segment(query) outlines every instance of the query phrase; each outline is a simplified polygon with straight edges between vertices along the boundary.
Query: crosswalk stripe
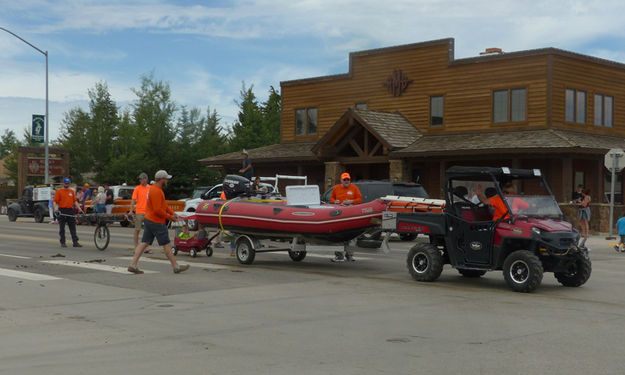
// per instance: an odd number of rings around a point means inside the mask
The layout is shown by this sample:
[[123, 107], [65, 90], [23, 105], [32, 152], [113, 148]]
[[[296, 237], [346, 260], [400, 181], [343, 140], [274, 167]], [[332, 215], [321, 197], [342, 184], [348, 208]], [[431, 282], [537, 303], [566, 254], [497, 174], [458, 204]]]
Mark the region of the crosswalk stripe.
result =
[[[112, 266], [96, 263], [91, 263], [75, 261], [67, 260], [49, 260], [47, 261], [42, 261], [42, 263], [46, 263], [58, 265], [76, 267], [95, 270], [125, 274], [131, 275], [131, 273], [127, 271], [127, 266]], [[154, 273], [159, 273], [156, 271], [145, 270], [141, 269], [145, 274]]]
[[21, 259], [31, 259], [30, 257], [20, 256], [9, 254], [0, 254], [0, 256], [5, 257]]
[[19, 271], [0, 268], [0, 276], [4, 276], [21, 279], [36, 281], [56, 280], [60, 280], [61, 278], [49, 275], [41, 274], [34, 273], [30, 272]]
[[[211, 269], [231, 269], [232, 266], [216, 264], [209, 263], [191, 262], [187, 263], [193, 267], [199, 267]], [[169, 260], [159, 259], [150, 258], [142, 257], [139, 262], [150, 262], [155, 263], [166, 264], [170, 265]], [[120, 257], [117, 259], [128, 259], [131, 257]], [[179, 264], [180, 262], [179, 258], [178, 260]]]

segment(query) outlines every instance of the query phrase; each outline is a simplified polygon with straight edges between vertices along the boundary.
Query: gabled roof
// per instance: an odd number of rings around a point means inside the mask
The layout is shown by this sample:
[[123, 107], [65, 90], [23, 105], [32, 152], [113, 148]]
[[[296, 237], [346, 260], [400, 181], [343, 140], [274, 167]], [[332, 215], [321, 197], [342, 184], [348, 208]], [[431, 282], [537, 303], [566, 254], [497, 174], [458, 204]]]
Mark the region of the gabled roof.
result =
[[312, 148], [312, 151], [317, 154], [324, 146], [333, 145], [337, 139], [339, 139], [348, 132], [351, 127], [345, 125], [352, 120], [359, 124], [377, 138], [387, 149], [392, 150], [398, 149], [406, 147], [419, 138], [421, 134], [418, 129], [411, 124], [405, 117], [398, 112], [384, 112], [368, 110], [359, 110], [350, 108], [341, 117]]
[[495, 152], [507, 153], [516, 152], [529, 152], [544, 151], [555, 152], [560, 151], [567, 152], [602, 153], [612, 148], [625, 148], [625, 138], [620, 137], [587, 133], [558, 129], [541, 130], [505, 131], [455, 134], [427, 135], [423, 136], [407, 147], [393, 152], [393, 156], [402, 157], [436, 155], [452, 155], [472, 153]]
[[[248, 155], [253, 163], [264, 162], [278, 162], [301, 161], [318, 161], [311, 149], [314, 143], [308, 142], [306, 143], [287, 143], [270, 145], [248, 150]], [[202, 165], [221, 165], [241, 163], [242, 157], [240, 151], [219, 155], [199, 160]]]

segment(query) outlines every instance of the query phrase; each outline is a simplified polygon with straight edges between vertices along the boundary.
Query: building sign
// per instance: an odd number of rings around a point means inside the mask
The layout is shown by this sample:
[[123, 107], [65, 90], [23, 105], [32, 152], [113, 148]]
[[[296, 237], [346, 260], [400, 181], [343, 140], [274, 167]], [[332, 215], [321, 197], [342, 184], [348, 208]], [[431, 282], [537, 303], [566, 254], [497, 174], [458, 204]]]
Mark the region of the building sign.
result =
[[401, 96], [408, 86], [410, 84], [414, 81], [409, 79], [400, 69], [395, 69], [391, 75], [387, 79], [384, 85], [387, 89], [393, 96], [397, 97]]
[[31, 139], [33, 143], [44, 143], [44, 139], [45, 135], [44, 133], [45, 129], [44, 115], [32, 115], [32, 124]]
[[[33, 157], [26, 157], [27, 175], [30, 176], [45, 176], [45, 158]], [[62, 176], [66, 174], [63, 167], [63, 160], [59, 158], [49, 158], [49, 176]]]

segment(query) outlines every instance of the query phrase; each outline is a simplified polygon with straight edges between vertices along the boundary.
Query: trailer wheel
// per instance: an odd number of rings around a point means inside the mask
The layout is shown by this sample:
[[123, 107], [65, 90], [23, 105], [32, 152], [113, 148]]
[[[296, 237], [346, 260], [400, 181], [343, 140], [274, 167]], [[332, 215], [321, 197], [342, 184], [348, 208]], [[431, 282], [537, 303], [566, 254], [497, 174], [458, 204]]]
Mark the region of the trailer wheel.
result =
[[197, 248], [195, 247], [191, 247], [189, 251], [189, 255], [192, 257], [196, 257], [198, 252]]
[[42, 213], [40, 209], [35, 209], [34, 216], [34, 218], [35, 222], [40, 223], [42, 223], [44, 219], [43, 213]]
[[408, 269], [413, 279], [419, 281], [435, 281], [440, 275], [443, 268], [443, 263], [440, 250], [432, 244], [420, 243], [412, 247], [408, 254], [407, 261]]
[[519, 250], [511, 253], [504, 261], [503, 268], [504, 277], [510, 288], [515, 291], [526, 293], [535, 290], [541, 283], [543, 275], [543, 269], [542, 264], [536, 255], [529, 251], [525, 250]]
[[96, 227], [94, 234], [94, 241], [96, 248], [102, 251], [107, 248], [110, 241], [110, 233], [109, 228], [105, 225], [100, 225]]
[[478, 278], [486, 274], [486, 271], [481, 270], [465, 269], [458, 269], [458, 271], [462, 276], [470, 278]]
[[209, 258], [210, 257], [213, 255], [213, 251], [212, 247], [208, 246], [206, 249], [206, 254]]
[[172, 252], [174, 256], [178, 254], [178, 250], [176, 246], [172, 246]]
[[237, 242], [236, 254], [238, 261], [242, 264], [250, 264], [254, 261], [255, 255], [255, 250], [254, 250], [251, 242], [248, 238], [244, 237], [240, 237]]
[[554, 275], [557, 280], [564, 286], [571, 287], [578, 287], [584, 284], [590, 277], [592, 269], [591, 261], [584, 257], [580, 257], [573, 263], [569, 266], [567, 272], [555, 272]]
[[14, 222], [15, 222], [17, 218], [17, 214], [15, 210], [13, 208], [9, 208], [7, 212], [8, 217], [9, 221]]
[[296, 262], [302, 261], [306, 256], [307, 255], [306, 251], [288, 251], [288, 253], [291, 259]]

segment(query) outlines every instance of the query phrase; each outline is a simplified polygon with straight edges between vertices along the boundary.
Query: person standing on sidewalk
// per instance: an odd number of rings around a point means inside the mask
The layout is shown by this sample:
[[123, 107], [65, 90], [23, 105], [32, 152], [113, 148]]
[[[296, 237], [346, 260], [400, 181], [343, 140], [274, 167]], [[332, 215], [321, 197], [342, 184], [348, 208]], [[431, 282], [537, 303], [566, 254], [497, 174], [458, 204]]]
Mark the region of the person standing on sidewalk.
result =
[[[147, 200], [148, 192], [151, 187], [148, 183], [148, 175], [143, 171], [138, 177], [140, 184], [133, 191], [130, 209], [130, 215], [134, 216], [135, 229], [134, 232], [134, 249], [138, 246], [139, 242], [138, 243], [139, 234], [142, 228], [146, 211]], [[150, 252], [147, 248], [145, 251]]]
[[578, 214], [580, 222], [582, 240], [580, 244], [582, 246], [584, 246], [586, 242], [589, 235], [589, 223], [591, 216], [590, 201], [591, 203], [590, 189], [585, 188], [582, 192], [582, 196], [579, 205]]
[[105, 205], [106, 213], [111, 215], [114, 204], [114, 193], [113, 191], [108, 184], [104, 184], [104, 186], [106, 197]]
[[74, 208], [76, 208], [79, 213], [83, 212], [76, 198], [74, 190], [69, 187], [71, 180], [66, 177], [63, 180], [63, 188], [58, 189], [55, 194], [53, 200], [54, 210], [58, 213], [59, 231], [59, 235], [61, 247], [67, 247], [65, 236], [65, 225], [67, 222], [72, 239], [73, 247], [81, 247], [76, 231], [76, 223], [74, 217]]
[[147, 197], [146, 211], [144, 221], [144, 230], [141, 243], [135, 248], [135, 252], [131, 263], [128, 269], [130, 273], [140, 274], [144, 273], [137, 266], [140, 258], [144, 251], [153, 241], [156, 238], [160, 246], [163, 246], [165, 254], [172, 265], [174, 273], [180, 273], [189, 269], [189, 265], [179, 265], [174, 256], [171, 249], [172, 248], [168, 229], [166, 224], [166, 220], [177, 221], [179, 217], [166, 205], [165, 196], [163, 190], [167, 185], [172, 176], [162, 169], [155, 173], [155, 184], [150, 187]]

